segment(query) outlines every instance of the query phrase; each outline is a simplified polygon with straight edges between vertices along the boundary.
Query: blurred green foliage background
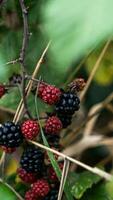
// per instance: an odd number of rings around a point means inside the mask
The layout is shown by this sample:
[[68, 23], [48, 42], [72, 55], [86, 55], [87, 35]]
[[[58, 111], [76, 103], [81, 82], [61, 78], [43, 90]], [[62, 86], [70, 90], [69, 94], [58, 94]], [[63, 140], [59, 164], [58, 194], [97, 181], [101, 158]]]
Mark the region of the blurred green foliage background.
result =
[[[85, 111], [89, 109], [93, 105], [103, 100], [109, 94], [113, 91], [113, 44], [112, 40], [113, 32], [113, 0], [82, 0], [84, 1], [72, 0], [68, 1], [64, 0], [25, 0], [26, 5], [28, 8], [28, 15], [29, 29], [31, 34], [26, 56], [26, 67], [28, 75], [32, 73], [44, 49], [49, 41], [51, 40], [51, 44], [42, 64], [39, 72], [38, 77], [41, 75], [42, 79], [49, 83], [54, 84], [60, 87], [64, 87], [72, 80], [77, 77], [82, 77], [87, 80], [95, 64], [106, 41], [110, 39], [111, 42], [99, 67], [96, 73], [86, 96], [86, 100], [84, 104]], [[8, 62], [18, 58], [22, 44], [23, 34], [23, 26], [22, 15], [19, 3], [17, 0], [5, 0], [0, 6], [0, 83], [9, 83], [9, 78], [14, 72], [21, 73], [19, 64], [9, 65], [5, 64]], [[21, 97], [18, 89], [11, 89], [0, 101], [0, 107], [10, 108], [16, 110], [18, 104]], [[106, 200], [108, 199], [112, 200], [113, 197], [108, 197], [108, 193], [102, 193], [106, 186], [102, 184], [98, 188], [98, 184], [94, 190], [89, 190], [82, 199], [85, 200], [91, 200], [92, 196], [96, 199], [94, 192], [98, 194], [98, 199]], [[92, 160], [100, 154], [103, 156], [104, 152], [105, 151], [97, 150], [90, 152], [90, 155], [88, 159], [84, 156], [89, 161], [94, 162]], [[29, 107], [33, 113], [35, 112], [34, 97], [31, 93], [29, 100], [28, 98]], [[108, 113], [105, 112], [103, 116], [100, 120], [102, 125], [109, 120]], [[46, 105], [40, 102], [40, 111], [44, 111], [50, 109]], [[84, 58], [86, 58], [79, 71], [76, 72], [78, 66]], [[0, 120], [1, 121], [10, 116], [5, 115], [5, 117], [1, 111]], [[89, 182], [87, 186], [85, 181], [85, 187], [89, 189]], [[17, 191], [21, 192], [22, 187]], [[2, 194], [2, 186], [0, 191]], [[7, 199], [7, 195], [3, 198]], [[12, 169], [12, 163], [10, 165]], [[87, 55], [89, 55], [87, 59]]]
[[[112, 10], [113, 0], [107, 0], [95, 2], [88, 0], [83, 1], [85, 2], [80, 2], [73, 0], [69, 2], [65, 2], [65, 0], [61, 0], [60, 2], [55, 1], [33, 0], [35, 1], [27, 0], [25, 2], [28, 8], [28, 13], [29, 27], [31, 34], [26, 56], [26, 66], [28, 74], [32, 73], [41, 54], [50, 39], [52, 42], [50, 48], [41, 66], [39, 75], [41, 74], [42, 78], [46, 81], [61, 87], [65, 85], [71, 77], [82, 76], [87, 79], [97, 59], [104, 42], [108, 39], [112, 32], [113, 26]], [[10, 76], [15, 72], [20, 72], [20, 67], [18, 64], [10, 65], [3, 65], [6, 63], [19, 57], [19, 55], [22, 43], [23, 25], [21, 12], [19, 2], [17, 1], [11, 0], [5, 2], [1, 5], [0, 18], [0, 82], [4, 82], [7, 83]], [[96, 89], [98, 94], [94, 101], [92, 89], [88, 92], [91, 93], [91, 104], [99, 101], [108, 94], [112, 87], [111, 87], [113, 80], [113, 69], [112, 50], [113, 47], [112, 42], [96, 74], [91, 88]], [[6, 94], [0, 102], [1, 105], [15, 109], [20, 98], [17, 91], [10, 91], [9, 99]], [[93, 53], [89, 57], [83, 65], [82, 68], [78, 74], [74, 73], [78, 64], [92, 49], [94, 49]], [[30, 104], [32, 106], [33, 101], [31, 95]], [[106, 12], [105, 13], [105, 9], [110, 11]]]

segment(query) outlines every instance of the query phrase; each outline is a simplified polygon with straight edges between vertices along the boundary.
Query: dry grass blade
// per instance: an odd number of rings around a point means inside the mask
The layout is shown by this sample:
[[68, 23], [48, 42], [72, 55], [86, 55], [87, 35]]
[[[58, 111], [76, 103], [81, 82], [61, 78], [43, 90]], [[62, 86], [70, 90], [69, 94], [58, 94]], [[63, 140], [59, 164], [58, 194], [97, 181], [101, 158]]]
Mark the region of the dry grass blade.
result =
[[[38, 62], [32, 75], [32, 78], [35, 78], [39, 70], [44, 57], [50, 45], [50, 42], [49, 42], [46, 47], [41, 56]], [[16, 124], [20, 118], [24, 108], [23, 102], [22, 98], [19, 104], [13, 120]], [[28, 97], [30, 93], [32, 87], [33, 81], [34, 80], [30, 80], [27, 85], [26, 90], [26, 97]]]
[[60, 183], [59, 193], [58, 196], [58, 200], [61, 200], [62, 198], [64, 188], [67, 177], [69, 169], [70, 162], [68, 162], [70, 161], [65, 158], [64, 161], [64, 165], [62, 173], [62, 175]]
[[43, 145], [34, 141], [29, 140], [30, 143], [35, 145], [43, 149], [51, 152], [59, 156], [60, 156], [60, 157], [65, 159], [65, 158], [71, 162], [76, 164], [89, 171], [102, 177], [106, 179], [107, 180], [113, 180], [113, 176], [106, 172], [96, 167], [93, 167], [95, 168], [88, 166], [90, 165], [87, 165], [75, 159], [65, 155], [62, 153], [50, 148]]
[[83, 100], [88, 89], [91, 83], [91, 81], [92, 81], [94, 76], [96, 72], [99, 67], [101, 61], [104, 56], [107, 49], [110, 43], [110, 39], [105, 45], [103, 49], [96, 62], [89, 77], [85, 87], [83, 91], [80, 96], [81, 102]]
[[5, 156], [6, 155], [5, 152], [3, 152], [0, 160], [0, 168], [2, 164], [4, 162]]

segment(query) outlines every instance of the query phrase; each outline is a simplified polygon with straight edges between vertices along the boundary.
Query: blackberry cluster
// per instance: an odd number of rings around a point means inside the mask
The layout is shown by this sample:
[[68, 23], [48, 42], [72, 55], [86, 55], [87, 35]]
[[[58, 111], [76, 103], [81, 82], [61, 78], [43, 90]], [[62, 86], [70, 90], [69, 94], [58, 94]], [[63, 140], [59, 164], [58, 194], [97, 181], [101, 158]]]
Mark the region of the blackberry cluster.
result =
[[15, 148], [20, 146], [20, 145], [23, 141], [23, 136], [21, 132], [20, 126], [15, 124], [15, 123], [8, 121], [10, 122], [5, 122], [0, 128], [0, 145], [1, 145], [8, 148]]
[[[33, 145], [28, 145], [25, 149], [21, 157], [20, 163], [20, 167], [17, 171], [18, 175], [23, 182], [32, 184], [30, 188], [25, 195], [25, 200], [35, 200], [39, 199], [44, 200], [57, 200], [58, 196], [58, 191], [57, 189], [59, 185], [59, 181], [57, 177], [56, 173], [52, 167], [47, 152], [44, 153], [41, 149], [37, 148]], [[80, 105], [80, 101], [76, 93], [71, 92], [71, 90], [66, 92], [52, 85], [50, 85], [44, 82], [41, 82], [38, 88], [38, 96], [44, 102], [49, 105], [55, 105], [54, 113], [48, 114], [43, 127], [46, 137], [50, 147], [54, 149], [59, 151], [61, 150], [60, 139], [60, 131], [64, 128], [71, 124], [72, 118], [74, 112], [79, 110]], [[19, 147], [23, 141], [23, 139], [30, 140], [36, 138], [39, 134], [40, 139], [40, 125], [38, 121], [33, 119], [28, 119], [20, 124], [19, 126], [13, 122], [6, 122], [0, 126], [0, 144], [3, 150], [8, 153], [11, 153], [15, 151], [17, 147]], [[14, 73], [12, 77], [9, 78], [9, 84], [21, 84], [22, 78], [19, 74]], [[4, 86], [2, 84], [0, 87], [0, 99], [4, 95], [6, 91]], [[62, 171], [63, 168], [63, 164], [59, 162], [59, 166]], [[75, 88], [75, 83], [73, 83], [69, 88]], [[36, 92], [37, 88], [37, 84], [32, 91]], [[79, 86], [76, 83], [77, 92]], [[58, 159], [58, 155], [55, 155], [55, 159]], [[42, 139], [39, 140], [42, 142]]]
[[74, 112], [79, 110], [80, 106], [80, 101], [77, 95], [78, 94], [73, 93], [69, 91], [67, 92], [63, 92], [61, 96], [59, 101], [58, 102], [55, 107], [55, 110], [57, 115], [61, 121], [63, 125], [63, 128], [65, 128], [69, 125], [70, 125], [72, 120], [72, 116], [74, 113]]
[[9, 83], [12, 84], [21, 84], [22, 80], [22, 76], [20, 74], [14, 73], [13, 74], [9, 79]]
[[51, 189], [51, 191], [49, 193], [43, 200], [57, 200], [58, 196], [58, 190], [54, 189]]
[[43, 169], [44, 157], [44, 153], [39, 149], [32, 146], [33, 147], [29, 147], [24, 151], [22, 156], [21, 159], [20, 163], [22, 168], [24, 169], [29, 173], [39, 173], [37, 174], [41, 173], [42, 169]]

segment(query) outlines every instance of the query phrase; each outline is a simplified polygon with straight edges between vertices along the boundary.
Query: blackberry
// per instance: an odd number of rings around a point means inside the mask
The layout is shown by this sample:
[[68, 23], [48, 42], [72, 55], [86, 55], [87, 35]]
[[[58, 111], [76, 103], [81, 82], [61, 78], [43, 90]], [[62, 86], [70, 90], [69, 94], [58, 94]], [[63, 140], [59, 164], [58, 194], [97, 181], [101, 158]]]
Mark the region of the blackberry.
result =
[[56, 135], [59, 134], [60, 130], [61, 132], [62, 127], [62, 123], [58, 117], [56, 116], [52, 116], [50, 117], [46, 120], [45, 127], [45, 133], [48, 134]]
[[43, 200], [57, 200], [58, 196], [58, 190], [54, 189], [52, 189], [49, 193]]
[[24, 169], [29, 173], [36, 173], [40, 174], [43, 169], [44, 157], [44, 153], [39, 149], [32, 146], [33, 147], [29, 147], [24, 151], [22, 156], [21, 159], [20, 163], [22, 168]]
[[62, 114], [58, 113], [57, 115], [60, 120], [61, 120], [63, 128], [65, 128], [69, 126], [71, 124], [72, 120], [72, 115], [65, 115], [61, 113]]
[[15, 124], [15, 123], [8, 121], [10, 122], [5, 122], [0, 128], [0, 145], [1, 145], [8, 148], [10, 147], [11, 148], [15, 148], [19, 146], [20, 146], [20, 145], [23, 141], [23, 136], [21, 132], [20, 126]]
[[46, 137], [48, 142], [51, 148], [52, 147], [53, 147], [57, 149], [58, 147], [59, 149], [60, 143], [59, 145], [60, 137], [59, 135], [55, 135], [47, 134]]
[[78, 111], [80, 106], [79, 103], [80, 105], [80, 101], [77, 95], [73, 93], [69, 92], [65, 92], [61, 95], [60, 99], [56, 105], [55, 108], [56, 113], [64, 114], [73, 115], [75, 111]]
[[14, 73], [13, 74], [9, 79], [9, 83], [12, 84], [21, 84], [22, 80], [22, 76], [20, 74]]

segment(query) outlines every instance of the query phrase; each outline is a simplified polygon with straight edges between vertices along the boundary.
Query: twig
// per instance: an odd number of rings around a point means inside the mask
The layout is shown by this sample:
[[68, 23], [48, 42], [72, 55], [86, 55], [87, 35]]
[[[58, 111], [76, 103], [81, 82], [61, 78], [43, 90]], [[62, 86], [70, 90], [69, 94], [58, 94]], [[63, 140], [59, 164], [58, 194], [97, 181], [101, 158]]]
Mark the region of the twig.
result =
[[3, 152], [1, 157], [0, 160], [0, 168], [4, 160], [5, 156], [5, 152]]
[[24, 30], [23, 35], [23, 39], [22, 46], [19, 59], [21, 65], [22, 73], [22, 95], [24, 107], [25, 111], [31, 119], [31, 116], [28, 108], [26, 99], [25, 86], [26, 82], [25, 75], [26, 74], [25, 69], [25, 60], [26, 50], [28, 45], [29, 37], [30, 33], [29, 35], [28, 20], [28, 12], [24, 2], [24, 0], [19, 0], [22, 12], [23, 20]]
[[41, 148], [51, 152], [65, 159], [69, 160], [69, 161], [74, 163], [89, 171], [91, 171], [91, 172], [100, 176], [106, 179], [107, 180], [113, 180], [113, 176], [106, 172], [96, 167], [90, 167], [90, 166], [83, 163], [77, 160], [65, 155], [66, 154], [64, 154], [53, 149], [49, 148], [48, 147], [34, 141], [28, 140], [29, 143], [30, 141], [30, 143], [35, 145]]
[[8, 62], [1, 65], [1, 67], [4, 66], [13, 64], [11, 65], [13, 65], [18, 62], [19, 62], [19, 58]]
[[[43, 52], [38, 62], [34, 71], [32, 75], [32, 78], [35, 78], [39, 70], [44, 57], [50, 45], [50, 42], [49, 42]], [[24, 106], [23, 105], [23, 100], [22, 98], [19, 104], [13, 120], [13, 121], [17, 123], [20, 118], [23, 111]], [[32, 86], [33, 82], [34, 81], [30, 80], [27, 85], [26, 90], [26, 97], [28, 97], [30, 93]]]
[[83, 100], [86, 94], [86, 92], [87, 92], [92, 80], [93, 80], [93, 78], [97, 70], [100, 65], [100, 63], [105, 54], [106, 51], [110, 43], [110, 39], [105, 45], [103, 49], [102, 50], [102, 51], [99, 56], [94, 66], [90, 75], [88, 79], [85, 87], [83, 91], [80, 96], [81, 102]]
[[62, 198], [64, 188], [68, 173], [69, 169], [70, 162], [68, 162], [70, 161], [65, 158], [64, 160], [64, 164], [63, 168], [62, 175], [60, 183], [59, 193], [58, 196], [58, 200], [61, 200]]

